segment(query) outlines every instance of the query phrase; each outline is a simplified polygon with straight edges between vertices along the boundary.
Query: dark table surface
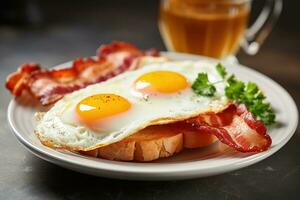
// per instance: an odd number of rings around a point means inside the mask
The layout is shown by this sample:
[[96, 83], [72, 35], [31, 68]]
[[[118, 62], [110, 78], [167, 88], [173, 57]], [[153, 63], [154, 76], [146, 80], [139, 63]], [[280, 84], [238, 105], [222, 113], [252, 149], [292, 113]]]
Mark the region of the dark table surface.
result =
[[[23, 199], [115, 199], [274, 199], [299, 199], [300, 193], [300, 131], [299, 127], [291, 140], [276, 154], [255, 165], [233, 172], [217, 176], [191, 180], [163, 182], [151, 182], [116, 180], [90, 176], [67, 170], [35, 157], [21, 146], [11, 132], [6, 117], [6, 110], [11, 97], [4, 87], [5, 77], [22, 63], [34, 61], [49, 67], [79, 57], [93, 55], [99, 44], [111, 42], [116, 39], [130, 41], [142, 48], [154, 47], [165, 50], [156, 26], [157, 2], [118, 1], [116, 6], [114, 3], [90, 1], [83, 5], [76, 1], [66, 1], [59, 6], [47, 1], [38, 5], [42, 12], [35, 13], [39, 20], [33, 20], [34, 25], [24, 25], [0, 24], [0, 77], [1, 83], [0, 96], [0, 199]], [[251, 67], [269, 76], [286, 88], [294, 98], [299, 108], [300, 102], [300, 45], [299, 30], [292, 20], [300, 20], [300, 15], [295, 7], [299, 7], [298, 3], [294, 4], [290, 0], [278, 25], [257, 56], [250, 57], [240, 52], [238, 56], [241, 63]]]

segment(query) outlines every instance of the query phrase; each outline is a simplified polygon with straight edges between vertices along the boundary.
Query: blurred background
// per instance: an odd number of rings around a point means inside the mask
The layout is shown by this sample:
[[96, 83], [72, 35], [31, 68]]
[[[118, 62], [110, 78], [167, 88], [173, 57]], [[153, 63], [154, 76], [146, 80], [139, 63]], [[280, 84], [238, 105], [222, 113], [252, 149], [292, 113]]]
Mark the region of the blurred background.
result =
[[[1, 0], [0, 13], [0, 75], [1, 85], [0, 89], [1, 101], [0, 111], [1, 115], [0, 121], [5, 122], [0, 129], [0, 136], [4, 139], [0, 140], [1, 151], [0, 156], [0, 199], [81, 199], [85, 197], [92, 198], [95, 194], [100, 198], [116, 199], [125, 196], [131, 199], [155, 199], [164, 198], [180, 199], [180, 196], [189, 199], [209, 198], [216, 199], [224, 198], [233, 199], [281, 199], [289, 197], [294, 200], [299, 193], [300, 167], [300, 137], [299, 126], [297, 133], [283, 149], [270, 158], [254, 166], [221, 176], [188, 181], [165, 183], [116, 181], [88, 176], [66, 170], [36, 158], [21, 147], [10, 132], [6, 119], [6, 109], [11, 96], [3, 86], [7, 75], [17, 69], [20, 64], [28, 62], [36, 62], [45, 67], [51, 67], [69, 60], [94, 55], [100, 44], [109, 43], [114, 40], [122, 40], [131, 42], [143, 49], [155, 47], [160, 50], [165, 50], [157, 25], [159, 0], [142, 0], [88, 0], [84, 1], [74, 0]], [[238, 57], [240, 62], [269, 76], [287, 89], [294, 98], [299, 108], [300, 102], [300, 28], [299, 24], [300, 16], [300, 1], [294, 0], [285, 0], [282, 14], [275, 28], [262, 47], [258, 54], [254, 56], [249, 56], [240, 51]], [[254, 18], [263, 6], [263, 0], [254, 0]], [[78, 180], [74, 187], [74, 180]]]
[[[0, 10], [0, 65], [7, 73], [1, 73], [1, 80], [3, 80], [8, 72], [14, 71], [21, 63], [28, 62], [36, 62], [41, 64], [45, 67], [53, 66], [62, 62], [79, 57], [94, 55], [96, 50], [101, 43], [108, 43], [114, 40], [123, 40], [132, 42], [141, 48], [150, 48], [154, 47], [164, 51], [165, 49], [159, 33], [157, 24], [159, 0], [144, 1], [134, 0], [115, 0], [111, 1], [97, 0], [82, 1], [76, 0], [62, 0], [58, 1], [46, 0], [2, 0]], [[290, 81], [292, 81], [296, 88], [287, 88], [290, 90], [296, 89], [300, 72], [299, 62], [300, 42], [299, 34], [300, 32], [300, 27], [297, 22], [300, 18], [299, 10], [300, 2], [295, 0], [284, 1], [284, 10], [275, 28], [257, 55], [253, 57], [243, 54], [242, 49], [238, 56], [241, 63], [256, 68], [260, 71], [264, 72], [284, 85], [287, 80], [283, 79], [282, 73], [290, 75]], [[256, 14], [259, 12], [263, 5], [264, 1], [258, 0], [254, 0], [254, 5], [252, 18], [256, 18]]]

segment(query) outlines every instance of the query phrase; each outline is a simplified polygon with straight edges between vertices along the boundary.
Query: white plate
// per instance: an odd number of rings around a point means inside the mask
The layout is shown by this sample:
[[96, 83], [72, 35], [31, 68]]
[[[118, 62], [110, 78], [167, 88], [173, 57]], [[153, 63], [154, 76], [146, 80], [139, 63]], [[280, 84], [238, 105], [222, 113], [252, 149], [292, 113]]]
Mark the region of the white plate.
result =
[[[264, 75], [244, 66], [227, 66], [228, 70], [235, 73], [240, 79], [247, 80], [251, 80], [257, 83], [263, 90], [276, 111], [278, 123], [274, 126], [269, 128], [268, 132], [273, 140], [272, 146], [267, 151], [256, 154], [245, 154], [234, 151], [217, 143], [205, 148], [194, 150], [187, 150], [177, 155], [167, 159], [161, 159], [155, 162], [147, 163], [121, 162], [87, 157], [69, 152], [60, 152], [42, 145], [38, 140], [33, 133], [34, 127], [34, 122], [33, 117], [35, 110], [31, 107], [23, 106], [15, 100], [11, 101], [8, 108], [8, 121], [13, 131], [20, 142], [30, 151], [34, 154], [43, 159], [69, 169], [98, 176], [126, 179], [145, 180], [175, 180], [209, 176], [223, 173], [242, 168], [251, 165], [268, 157], [285, 145], [295, 132], [298, 121], [298, 112], [295, 104], [292, 98], [282, 87], [272, 80]], [[207, 59], [211, 59], [203, 57], [185, 54], [171, 53], [163, 53], [176, 60], [186, 59], [188, 60]], [[59, 66], [60, 67], [68, 66], [67, 63]]]

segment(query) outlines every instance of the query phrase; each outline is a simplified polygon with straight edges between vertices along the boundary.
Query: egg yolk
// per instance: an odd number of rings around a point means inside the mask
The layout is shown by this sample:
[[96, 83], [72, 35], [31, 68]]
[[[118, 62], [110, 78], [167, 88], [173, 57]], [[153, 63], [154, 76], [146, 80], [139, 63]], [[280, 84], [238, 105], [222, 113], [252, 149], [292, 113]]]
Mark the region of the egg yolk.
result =
[[188, 87], [189, 84], [186, 78], [180, 74], [172, 71], [154, 71], [141, 75], [135, 82], [135, 89], [143, 93], [172, 93], [180, 91]]
[[99, 94], [91, 96], [90, 96], [82, 100], [78, 103], [76, 107], [76, 111], [81, 120], [85, 121], [86, 122], [92, 122], [103, 118], [112, 116], [126, 111], [130, 109], [131, 105], [129, 101], [122, 97], [114, 94]]

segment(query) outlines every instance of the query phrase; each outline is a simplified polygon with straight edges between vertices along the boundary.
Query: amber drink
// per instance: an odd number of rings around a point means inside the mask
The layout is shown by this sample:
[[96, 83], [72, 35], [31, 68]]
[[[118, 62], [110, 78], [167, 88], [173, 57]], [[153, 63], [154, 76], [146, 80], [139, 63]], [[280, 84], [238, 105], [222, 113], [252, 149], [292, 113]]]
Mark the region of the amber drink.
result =
[[167, 48], [172, 51], [190, 53], [208, 56], [218, 58], [222, 58], [236, 53], [239, 48], [242, 39], [247, 25], [250, 8], [250, 3], [241, 3], [228, 0], [165, 0], [161, 2], [159, 24], [160, 30]]

